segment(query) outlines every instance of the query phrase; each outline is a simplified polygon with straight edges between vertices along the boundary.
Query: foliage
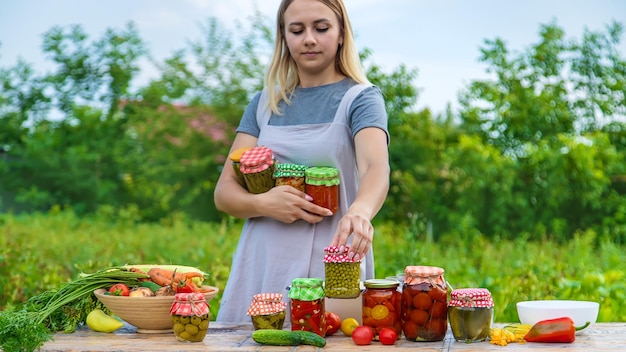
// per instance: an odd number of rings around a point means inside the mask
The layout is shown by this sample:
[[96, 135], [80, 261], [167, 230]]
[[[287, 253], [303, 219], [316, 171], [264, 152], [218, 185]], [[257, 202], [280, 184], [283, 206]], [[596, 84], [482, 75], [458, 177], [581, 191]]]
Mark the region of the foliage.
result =
[[[518, 322], [514, 304], [519, 301], [530, 299], [581, 299], [601, 302], [599, 321], [626, 321], [626, 306], [624, 280], [626, 274], [621, 263], [626, 259], [625, 248], [606, 239], [599, 240], [597, 235], [591, 231], [576, 234], [567, 244], [550, 241], [532, 241], [522, 235], [512, 240], [490, 239], [477, 233], [463, 237], [447, 237], [431, 242], [422, 226], [407, 228], [390, 222], [375, 224], [374, 242], [376, 277], [381, 278], [402, 273], [406, 265], [432, 265], [444, 268], [446, 280], [455, 288], [470, 287], [484, 287], [490, 290], [496, 302], [496, 322]], [[112, 266], [136, 263], [182, 264], [197, 267], [210, 274], [206, 284], [217, 286], [222, 291], [210, 302], [212, 319], [216, 318], [222, 295], [230, 270], [231, 259], [239, 238], [240, 222], [209, 223], [189, 220], [183, 216], [174, 216], [161, 224], [137, 224], [131, 219], [112, 220], [104, 216], [87, 218], [78, 216], [69, 211], [55, 213], [14, 216], [0, 214], [0, 300], [4, 303], [3, 310], [75, 278], [81, 272], [94, 272]]]

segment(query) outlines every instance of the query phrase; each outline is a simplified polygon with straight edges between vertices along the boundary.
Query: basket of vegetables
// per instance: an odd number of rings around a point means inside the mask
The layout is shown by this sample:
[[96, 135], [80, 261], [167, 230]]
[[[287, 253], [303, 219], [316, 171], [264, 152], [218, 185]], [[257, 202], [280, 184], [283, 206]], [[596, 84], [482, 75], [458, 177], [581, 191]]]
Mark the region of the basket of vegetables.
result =
[[186, 292], [195, 292], [204, 294], [206, 301], [210, 301], [219, 291], [218, 287], [203, 285], [206, 274], [194, 267], [175, 265], [132, 265], [127, 267], [131, 271], [146, 274], [145, 278], [140, 280], [138, 285], [130, 286], [122, 284], [114, 284], [107, 288], [101, 288], [94, 290], [94, 294], [100, 302], [113, 313], [128, 323], [136, 327], [138, 333], [160, 333], [172, 330], [172, 319], [170, 313], [170, 308], [175, 298], [175, 293]]

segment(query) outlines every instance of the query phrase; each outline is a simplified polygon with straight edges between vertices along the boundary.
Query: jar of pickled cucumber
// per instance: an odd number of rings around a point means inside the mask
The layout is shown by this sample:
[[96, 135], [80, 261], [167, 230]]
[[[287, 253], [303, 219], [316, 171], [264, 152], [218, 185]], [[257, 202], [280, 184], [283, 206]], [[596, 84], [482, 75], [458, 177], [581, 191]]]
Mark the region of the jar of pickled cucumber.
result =
[[264, 146], [260, 146], [248, 150], [244, 152], [240, 159], [240, 170], [243, 175], [248, 191], [256, 194], [263, 193], [270, 190], [275, 185], [274, 176], [275, 162], [272, 150]]
[[331, 167], [309, 167], [305, 173], [306, 193], [313, 198], [312, 202], [317, 205], [329, 209], [333, 214], [337, 212], [339, 207], [339, 187], [340, 181], [338, 169]]
[[401, 294], [398, 290], [399, 282], [395, 280], [379, 279], [369, 279], [364, 282], [365, 289], [362, 294], [362, 321], [363, 325], [372, 327], [375, 333], [374, 339], [378, 341], [378, 335], [383, 328], [390, 328], [394, 330], [398, 338], [402, 335], [401, 313]]
[[242, 147], [232, 151], [229, 157], [236, 176], [237, 177], [237, 181], [242, 187], [247, 188], [244, 177], [240, 169], [240, 161], [242, 154], [253, 147]]
[[252, 301], [248, 309], [247, 313], [251, 318], [253, 326], [255, 330], [262, 329], [271, 329], [282, 330], [283, 328], [286, 315], [286, 302], [283, 301], [283, 295], [278, 293], [261, 293], [253, 296]]
[[407, 266], [405, 269], [405, 279], [402, 290], [402, 327], [406, 339], [412, 341], [440, 341], [444, 339], [447, 331], [447, 310], [448, 306], [447, 293], [447, 285], [443, 276], [445, 270], [439, 267], [425, 266]]
[[319, 278], [297, 278], [293, 280], [289, 290], [291, 317], [291, 330], [296, 331], [300, 330], [309, 331], [317, 334], [322, 337], [326, 335], [325, 306], [323, 280]]
[[329, 298], [355, 298], [359, 296], [361, 292], [360, 285], [360, 260], [356, 261], [349, 257], [349, 247], [344, 247], [343, 250], [335, 246], [330, 246], [325, 248], [324, 262], [325, 268], [325, 295]]
[[451, 329], [455, 340], [468, 343], [473, 342], [485, 341], [488, 337], [493, 319], [494, 311], [493, 312], [494, 303], [491, 295], [488, 289], [480, 288], [467, 288], [452, 290], [448, 307], [448, 315]]
[[181, 342], [201, 342], [205, 338], [209, 326], [210, 314], [209, 305], [206, 301], [204, 294], [200, 293], [177, 293], [170, 309], [170, 313], [172, 318], [173, 331], [177, 340]]
[[285, 185], [289, 185], [305, 193], [305, 171], [308, 167], [305, 165], [285, 163], [276, 163], [274, 175], [275, 181], [275, 186]]

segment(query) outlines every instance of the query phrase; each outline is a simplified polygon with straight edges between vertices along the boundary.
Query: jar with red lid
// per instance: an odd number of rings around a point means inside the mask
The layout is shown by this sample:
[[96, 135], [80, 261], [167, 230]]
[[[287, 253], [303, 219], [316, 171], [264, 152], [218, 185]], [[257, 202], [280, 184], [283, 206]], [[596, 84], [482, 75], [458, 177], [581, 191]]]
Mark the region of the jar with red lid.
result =
[[488, 337], [492, 322], [494, 313], [493, 309], [494, 305], [491, 295], [488, 289], [482, 288], [465, 288], [451, 291], [450, 300], [448, 307], [448, 315], [451, 328], [455, 340], [468, 343], [473, 342], [485, 341]]
[[261, 293], [253, 296], [252, 301], [248, 309], [247, 313], [251, 318], [253, 326], [255, 330], [262, 329], [271, 329], [282, 330], [286, 316], [286, 302], [283, 301], [283, 295], [279, 293]]
[[390, 328], [394, 330], [398, 338], [402, 335], [401, 310], [401, 294], [398, 290], [399, 282], [394, 280], [380, 279], [369, 279], [364, 282], [365, 289], [362, 294], [362, 321], [363, 325], [368, 326], [374, 329], [375, 335], [374, 339], [378, 341], [378, 335], [383, 328]]
[[207, 333], [209, 325], [210, 315], [209, 305], [203, 293], [176, 293], [175, 299], [170, 308], [170, 314], [172, 318], [173, 330], [176, 339], [180, 342], [199, 342], [203, 341]]
[[341, 250], [335, 246], [329, 246], [325, 248], [324, 262], [325, 268], [325, 295], [329, 298], [355, 298], [359, 296], [361, 291], [360, 284], [360, 267], [361, 261], [349, 258], [349, 247], [345, 247]]
[[272, 150], [264, 146], [260, 146], [248, 150], [243, 153], [240, 159], [240, 170], [243, 175], [248, 191], [256, 194], [263, 193], [270, 190], [275, 184], [273, 176], [274, 174], [275, 162]]
[[313, 332], [324, 338], [326, 331], [324, 289], [323, 280], [319, 278], [297, 278], [292, 280], [292, 283], [289, 289], [289, 293], [291, 314], [291, 331], [297, 331], [301, 330]]
[[317, 205], [329, 209], [333, 214], [337, 212], [339, 207], [339, 186], [340, 182], [338, 169], [331, 167], [309, 167], [305, 173], [306, 193], [313, 198], [312, 202]]
[[448, 306], [447, 302], [447, 286], [443, 275], [445, 270], [439, 267], [425, 266], [407, 266], [405, 269], [405, 279], [402, 290], [402, 301], [401, 307], [402, 313], [402, 325], [404, 334], [407, 340], [414, 341], [440, 341], [444, 339], [447, 331], [447, 310]]
[[303, 192], [306, 192], [305, 185], [305, 172], [308, 166], [304, 165], [285, 163], [276, 163], [274, 175], [275, 181], [276, 186], [284, 185], [288, 185], [293, 187]]

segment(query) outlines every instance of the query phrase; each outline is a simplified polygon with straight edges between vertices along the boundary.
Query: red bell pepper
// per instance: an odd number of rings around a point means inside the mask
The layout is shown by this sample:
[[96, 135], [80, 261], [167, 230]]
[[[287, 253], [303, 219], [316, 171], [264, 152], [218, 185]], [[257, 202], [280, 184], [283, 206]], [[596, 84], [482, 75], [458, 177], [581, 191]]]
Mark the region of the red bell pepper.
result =
[[532, 342], [559, 343], [570, 343], [575, 341], [575, 335], [576, 331], [581, 330], [588, 326], [591, 322], [588, 322], [584, 325], [580, 327], [576, 327], [572, 319], [568, 317], [564, 317], [560, 318], [544, 320], [540, 321], [533, 325], [529, 331], [524, 337], [525, 341]]

